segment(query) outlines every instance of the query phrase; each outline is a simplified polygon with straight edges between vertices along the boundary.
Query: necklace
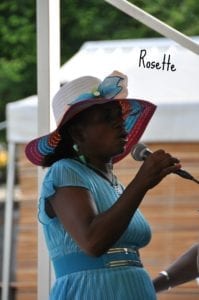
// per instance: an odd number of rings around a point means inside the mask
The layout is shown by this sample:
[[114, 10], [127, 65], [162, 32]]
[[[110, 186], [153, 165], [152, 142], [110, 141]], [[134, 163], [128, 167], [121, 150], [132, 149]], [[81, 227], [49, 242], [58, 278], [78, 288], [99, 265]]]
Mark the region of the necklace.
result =
[[107, 174], [107, 173], [89, 164], [86, 164], [87, 166], [93, 170], [99, 175], [101, 176], [109, 182], [114, 189], [115, 191], [118, 195], [119, 197], [123, 192], [123, 188], [119, 182], [118, 181], [116, 175], [115, 176], [111, 170], [111, 179]]
[[81, 160], [77, 160], [81, 163], [85, 165], [89, 168], [91, 169], [99, 175], [109, 182], [114, 189], [116, 193], [120, 196], [123, 192], [124, 189], [123, 188], [121, 184], [119, 183], [117, 178], [116, 175], [113, 174], [112, 169], [112, 164], [110, 164], [110, 171], [111, 169], [110, 175], [112, 176], [108, 176], [108, 174], [100, 169], [98, 168], [97, 168], [91, 164], [87, 163], [83, 163]]
[[100, 169], [99, 169], [92, 165], [87, 163], [86, 165], [91, 169], [93, 170], [104, 178], [113, 186], [114, 186], [118, 184], [117, 177], [114, 175], [112, 171], [108, 174], [111, 174], [109, 175], [105, 172]]

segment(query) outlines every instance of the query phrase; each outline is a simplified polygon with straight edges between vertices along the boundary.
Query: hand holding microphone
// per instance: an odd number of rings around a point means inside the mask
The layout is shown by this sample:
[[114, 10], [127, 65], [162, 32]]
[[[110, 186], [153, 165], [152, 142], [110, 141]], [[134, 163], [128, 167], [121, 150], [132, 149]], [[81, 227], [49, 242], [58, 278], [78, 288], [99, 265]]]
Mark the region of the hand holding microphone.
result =
[[[137, 144], [132, 148], [131, 154], [134, 159], [138, 161], [142, 161], [146, 159], [152, 152], [145, 144], [141, 143]], [[199, 181], [196, 179], [189, 173], [183, 169], [181, 168], [178, 169], [172, 172], [186, 179], [191, 180], [199, 184]]]

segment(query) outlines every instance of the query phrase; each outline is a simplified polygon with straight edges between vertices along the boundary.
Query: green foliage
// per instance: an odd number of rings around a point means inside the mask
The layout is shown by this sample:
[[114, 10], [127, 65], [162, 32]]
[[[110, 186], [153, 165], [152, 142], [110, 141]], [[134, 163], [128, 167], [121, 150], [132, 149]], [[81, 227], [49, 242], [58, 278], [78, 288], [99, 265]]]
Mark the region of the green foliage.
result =
[[0, 67], [0, 121], [5, 120], [5, 103], [16, 100], [22, 97], [28, 96], [36, 91], [36, 53], [35, 30], [36, 26], [35, 21], [35, 8], [34, 1], [28, 1], [22, 0], [18, 1], [8, 0], [0, 3], [0, 36], [1, 44]]
[[146, 11], [147, 11], [161, 20], [185, 34], [189, 36], [199, 35], [199, 6], [197, 0], [176, 0], [172, 1], [166, 0], [155, 0], [153, 1], [147, 1], [147, 5], [145, 7]]
[[[26, 0], [5, 0], [0, 2], [0, 37], [1, 43], [0, 66], [0, 122], [5, 119], [5, 104], [11, 101], [23, 98], [36, 93], [36, 1]], [[85, 41], [94, 40], [128, 39], [159, 36], [159, 34], [137, 21], [128, 16], [103, 0], [60, 0], [61, 4], [61, 44], [62, 56], [61, 61], [63, 63], [75, 53]], [[131, 2], [184, 33], [188, 35], [199, 35], [199, 6], [197, 0], [150, 0], [146, 1], [136, 0]]]
[[152, 36], [157, 36], [158, 34], [128, 16], [103, 0], [89, 0], [85, 1], [77, 0], [63, 0], [61, 9], [62, 15], [62, 63], [76, 51], [79, 49], [83, 42], [91, 40], [99, 40], [128, 39]]

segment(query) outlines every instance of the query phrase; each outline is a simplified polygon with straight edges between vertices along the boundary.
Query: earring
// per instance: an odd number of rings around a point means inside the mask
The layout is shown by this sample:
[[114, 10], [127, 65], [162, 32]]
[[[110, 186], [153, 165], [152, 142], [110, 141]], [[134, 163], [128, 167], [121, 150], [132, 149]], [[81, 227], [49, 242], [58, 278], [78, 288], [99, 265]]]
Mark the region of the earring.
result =
[[80, 151], [79, 150], [79, 148], [77, 144], [75, 144], [74, 143], [73, 148], [75, 151], [76, 152]]
[[[78, 157], [81, 162], [85, 164], [86, 164], [86, 160], [84, 156], [85, 155], [79, 155]], [[77, 144], [74, 144], [73, 147], [74, 151], [78, 154], [79, 150], [79, 148]]]
[[80, 155], [79, 158], [79, 159], [82, 163], [86, 164], [86, 160], [84, 155]]

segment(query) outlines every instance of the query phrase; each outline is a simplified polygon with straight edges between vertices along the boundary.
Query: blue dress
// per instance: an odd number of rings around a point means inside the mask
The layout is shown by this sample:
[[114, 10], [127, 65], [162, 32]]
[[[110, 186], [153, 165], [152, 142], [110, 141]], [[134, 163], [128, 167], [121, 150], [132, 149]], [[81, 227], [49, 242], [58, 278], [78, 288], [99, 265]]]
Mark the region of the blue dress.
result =
[[[44, 234], [50, 257], [53, 260], [67, 254], [81, 252], [81, 250], [77, 244], [63, 227], [57, 218], [49, 218], [45, 212], [45, 201], [56, 192], [57, 187], [70, 186], [77, 186], [84, 187], [90, 191], [96, 203], [99, 212], [103, 212], [112, 206], [119, 196], [118, 192], [108, 181], [86, 166], [75, 160], [71, 159], [62, 159], [55, 163], [49, 168], [43, 181], [39, 205], [39, 220], [43, 225]], [[74, 272], [57, 278], [51, 290], [50, 297], [51, 300], [156, 300], [156, 295], [153, 285], [147, 271], [143, 268], [128, 266], [123, 267], [105, 268]], [[150, 241], [151, 235], [150, 227], [138, 209], [134, 215], [127, 229], [113, 247], [128, 247], [135, 246], [139, 248], [143, 247]]]

